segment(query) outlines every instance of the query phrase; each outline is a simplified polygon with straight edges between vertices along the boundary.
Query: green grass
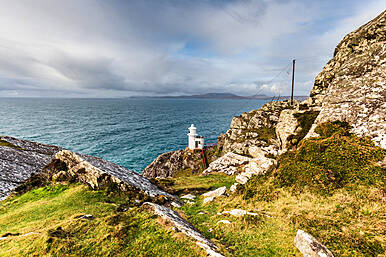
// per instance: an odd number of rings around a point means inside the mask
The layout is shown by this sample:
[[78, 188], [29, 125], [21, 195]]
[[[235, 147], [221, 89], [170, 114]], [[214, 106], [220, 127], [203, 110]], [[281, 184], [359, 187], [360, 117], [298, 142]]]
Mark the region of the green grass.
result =
[[185, 170], [175, 174], [173, 178], [163, 179], [158, 179], [154, 181], [156, 183], [162, 188], [167, 191], [174, 194], [178, 195], [188, 193], [193, 193], [197, 194], [202, 193], [224, 186], [230, 187], [235, 181], [235, 176], [229, 176], [219, 173], [215, 173], [203, 176], [203, 175], [192, 174], [189, 170]]
[[[194, 244], [183, 235], [175, 232], [158, 218], [145, 209], [138, 207], [122, 212], [118, 211], [124, 200], [118, 197], [111, 199], [102, 191], [92, 191], [82, 185], [63, 185], [59, 184], [33, 190], [20, 196], [14, 196], [0, 203], [0, 236], [9, 233], [16, 234], [0, 241], [0, 256], [201, 256], [203, 252]], [[83, 214], [92, 214], [95, 218], [91, 220], [78, 219]], [[35, 233], [26, 236], [22, 236], [30, 231]]]
[[297, 145], [307, 134], [318, 115], [320, 111], [306, 111], [302, 113], [295, 113], [294, 116], [297, 120], [298, 124], [299, 125], [297, 126], [301, 128], [299, 132], [294, 135], [290, 135], [288, 138], [288, 142], [293, 145]]
[[7, 141], [0, 139], [0, 146], [3, 146], [17, 149], [22, 150], [20, 147], [18, 147], [15, 145]]
[[[223, 196], [215, 199], [212, 203], [204, 205], [202, 196], [192, 205], [186, 205], [180, 209], [188, 220], [194, 224], [205, 236], [217, 244], [224, 255], [229, 256], [302, 256], [293, 244], [297, 229], [301, 229], [313, 235], [337, 256], [385, 256], [385, 247], [386, 237], [384, 232], [385, 224], [384, 186], [385, 172], [377, 163], [385, 157], [385, 150], [377, 147], [367, 138], [360, 138], [349, 133], [350, 127], [346, 123], [334, 122], [320, 125], [315, 131], [322, 136], [301, 141], [297, 148], [279, 157], [280, 165], [278, 169], [268, 174], [252, 177], [247, 184], [240, 186], [237, 192], [227, 197]], [[220, 186], [219, 181], [225, 182], [222, 177], [186, 176], [182, 175], [169, 181], [175, 190], [200, 188], [209, 190]], [[216, 214], [225, 210], [231, 210], [237, 208], [261, 214], [256, 217], [233, 217]], [[231, 224], [216, 224], [223, 219], [230, 220]], [[233, 183], [231, 176], [227, 186]]]
[[[204, 206], [202, 193], [224, 186], [228, 188], [235, 182], [235, 177], [222, 174], [196, 175], [188, 170], [182, 171], [172, 178], [155, 180], [162, 188], [178, 195], [192, 193], [198, 196], [192, 205], [188, 204], [176, 210], [218, 246], [220, 252], [226, 256], [302, 256], [293, 243], [297, 230], [301, 229], [313, 235], [337, 256], [385, 256], [385, 219], [386, 207], [384, 203], [385, 193], [385, 170], [376, 163], [385, 157], [385, 150], [375, 146], [369, 139], [357, 137], [349, 133], [350, 127], [345, 123], [336, 122], [321, 124], [316, 130], [320, 137], [300, 141], [297, 149], [291, 150], [279, 158], [279, 168], [269, 174], [253, 177], [234, 194], [219, 197]], [[14, 196], [0, 203], [0, 236], [8, 233], [19, 234], [0, 241], [0, 256], [190, 256], [206, 255], [181, 233], [172, 231], [169, 226], [144, 208], [131, 206], [126, 196], [104, 191], [92, 191], [81, 185], [53, 184], [47, 187], [36, 189], [19, 196]], [[259, 216], [234, 217], [217, 214], [237, 208], [254, 212]], [[84, 214], [92, 214], [96, 219], [86, 220], [76, 218]], [[216, 224], [220, 220], [229, 220], [232, 224]], [[133, 208], [125, 212], [119, 212], [120, 208]], [[27, 236], [20, 236], [28, 232], [38, 232]]]
[[319, 126], [316, 130], [320, 137], [309, 139], [301, 143], [296, 151], [288, 151], [279, 158], [280, 165], [275, 175], [276, 180], [278, 185], [292, 188], [297, 191], [307, 188], [318, 194], [330, 194], [338, 188], [357, 183], [374, 186], [375, 185], [384, 185], [386, 175], [385, 171], [386, 170], [375, 164], [386, 157], [386, 150], [375, 146], [371, 140], [366, 138], [361, 138], [349, 133], [349, 127], [345, 123], [326, 123]]
[[385, 169], [376, 164], [386, 156], [385, 150], [375, 146], [371, 140], [350, 134], [348, 124], [339, 122], [321, 124], [316, 130], [321, 137], [303, 140], [297, 149], [286, 153], [279, 158], [280, 165], [277, 170], [266, 175], [253, 177], [248, 183], [240, 187], [237, 194], [230, 201], [247, 208], [258, 206], [259, 210], [274, 217], [276, 221], [282, 223], [285, 231], [294, 231], [298, 229], [302, 229], [311, 234], [324, 244], [337, 256], [384, 256], [386, 237], [384, 231], [385, 226], [384, 219], [386, 211], [384, 203], [385, 186]]
[[[201, 198], [196, 201], [193, 205], [186, 204], [182, 209], [188, 220], [198, 228], [206, 237], [211, 239], [219, 248], [222, 254], [226, 256], [302, 256], [297, 251], [293, 244], [293, 239], [296, 234], [294, 228], [283, 222], [283, 220], [264, 216], [262, 212], [255, 209], [259, 206], [251, 206], [245, 201], [238, 196], [233, 196], [229, 197], [221, 197], [216, 199], [213, 203], [204, 205]], [[260, 213], [262, 215], [256, 216], [250, 216], [238, 217], [219, 215], [216, 213], [237, 208]], [[224, 219], [229, 220], [232, 224], [217, 224], [217, 222]]]

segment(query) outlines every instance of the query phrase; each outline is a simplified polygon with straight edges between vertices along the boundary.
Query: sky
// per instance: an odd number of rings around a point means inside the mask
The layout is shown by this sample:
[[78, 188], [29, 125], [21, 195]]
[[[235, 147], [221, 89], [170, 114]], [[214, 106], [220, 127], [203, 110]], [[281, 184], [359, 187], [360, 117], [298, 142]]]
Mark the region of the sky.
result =
[[245, 95], [265, 94], [270, 96], [289, 95], [292, 59], [296, 59], [295, 95], [308, 95], [316, 76], [332, 56], [336, 45], [350, 32], [372, 19], [386, 9], [386, 1], [382, 0], [234, 0], [35, 0], [0, 0], [0, 97], [119, 97], [199, 94], [213, 92], [223, 92]]

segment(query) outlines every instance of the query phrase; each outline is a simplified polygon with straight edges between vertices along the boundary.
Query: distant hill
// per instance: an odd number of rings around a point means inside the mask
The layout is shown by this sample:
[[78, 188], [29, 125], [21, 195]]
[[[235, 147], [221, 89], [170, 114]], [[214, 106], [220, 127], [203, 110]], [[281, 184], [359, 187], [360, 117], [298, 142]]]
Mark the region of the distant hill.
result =
[[[260, 95], [244, 96], [240, 96], [235, 94], [229, 93], [208, 93], [204, 94], [189, 95], [173, 96], [134, 96], [130, 98], [166, 98], [187, 99], [266, 99], [281, 100], [288, 99], [291, 97], [289, 96], [270, 96], [259, 94]], [[293, 97], [297, 100], [303, 100], [307, 98], [307, 96], [295, 96]]]

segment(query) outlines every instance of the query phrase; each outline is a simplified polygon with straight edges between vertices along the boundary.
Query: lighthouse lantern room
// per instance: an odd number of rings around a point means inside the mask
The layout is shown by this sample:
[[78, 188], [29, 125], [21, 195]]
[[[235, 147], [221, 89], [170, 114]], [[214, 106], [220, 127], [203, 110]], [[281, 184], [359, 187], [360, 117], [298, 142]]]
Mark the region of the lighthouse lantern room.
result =
[[203, 149], [204, 147], [204, 137], [200, 136], [198, 136], [196, 127], [194, 127], [194, 124], [190, 124], [192, 125], [187, 129], [189, 129], [188, 140], [188, 148], [191, 150], [199, 149]]

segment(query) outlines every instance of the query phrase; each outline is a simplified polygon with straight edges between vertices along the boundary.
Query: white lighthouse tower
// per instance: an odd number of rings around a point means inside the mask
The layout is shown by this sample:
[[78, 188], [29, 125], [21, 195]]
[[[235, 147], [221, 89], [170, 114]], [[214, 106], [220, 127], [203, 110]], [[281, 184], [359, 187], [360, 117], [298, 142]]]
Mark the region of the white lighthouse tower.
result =
[[195, 126], [194, 128], [194, 124], [190, 124], [192, 125], [187, 129], [189, 129], [188, 140], [188, 148], [191, 150], [199, 149], [203, 149], [204, 147], [204, 137], [200, 136], [197, 135], [196, 130], [197, 130]]

